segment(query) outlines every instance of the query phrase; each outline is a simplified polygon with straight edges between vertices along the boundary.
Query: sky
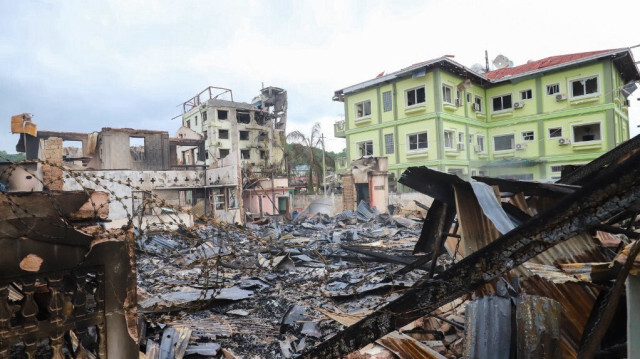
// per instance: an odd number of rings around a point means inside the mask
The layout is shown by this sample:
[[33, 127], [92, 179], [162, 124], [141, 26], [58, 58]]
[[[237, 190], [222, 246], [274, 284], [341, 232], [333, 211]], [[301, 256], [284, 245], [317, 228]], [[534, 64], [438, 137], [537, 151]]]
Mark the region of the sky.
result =
[[[0, 149], [13, 153], [18, 137], [10, 133], [10, 116], [25, 112], [31, 113], [40, 130], [90, 132], [106, 127], [166, 130], [172, 136], [180, 125], [180, 104], [210, 85], [232, 89], [235, 101], [250, 102], [263, 85], [281, 87], [288, 91], [288, 113], [287, 132], [298, 130], [307, 133], [315, 122], [321, 122], [328, 150], [339, 151], [345, 146], [344, 139], [333, 138], [333, 123], [344, 117], [343, 103], [331, 101], [334, 91], [419, 62], [449, 54], [466, 67], [484, 61], [484, 50], [488, 51], [490, 60], [499, 54], [507, 55], [516, 65], [553, 55], [640, 45], [640, 36], [626, 14], [640, 14], [640, 0], [595, 1], [500, 1], [407, 1], [343, 0], [175, 1], [119, 0], [107, 1], [28, 1], [0, 0]], [[631, 98], [632, 136], [640, 131], [640, 89]], [[636, 61], [640, 61], [640, 47], [633, 50]]]

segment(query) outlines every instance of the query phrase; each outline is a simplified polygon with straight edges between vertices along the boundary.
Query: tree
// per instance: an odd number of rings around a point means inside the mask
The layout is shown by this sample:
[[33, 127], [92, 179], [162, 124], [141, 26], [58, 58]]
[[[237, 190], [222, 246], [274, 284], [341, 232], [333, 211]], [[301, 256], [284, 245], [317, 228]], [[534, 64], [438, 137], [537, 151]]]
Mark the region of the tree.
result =
[[321, 130], [320, 123], [316, 122], [312, 127], [309, 135], [306, 135], [297, 130], [292, 132], [287, 135], [287, 139], [292, 142], [302, 145], [304, 157], [309, 165], [309, 172], [308, 187], [309, 191], [314, 191], [313, 178], [314, 169], [316, 171], [320, 168], [321, 170], [321, 155], [317, 157], [317, 147], [321, 140]]

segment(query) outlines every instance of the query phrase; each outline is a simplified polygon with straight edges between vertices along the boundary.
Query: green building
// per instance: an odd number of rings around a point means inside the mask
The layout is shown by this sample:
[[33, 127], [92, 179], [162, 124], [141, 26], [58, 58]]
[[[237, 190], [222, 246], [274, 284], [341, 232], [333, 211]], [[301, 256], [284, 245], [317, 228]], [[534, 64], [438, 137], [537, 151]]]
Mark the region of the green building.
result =
[[449, 57], [443, 57], [421, 63], [336, 91], [334, 100], [344, 102], [345, 120], [334, 124], [335, 137], [346, 138], [346, 164], [363, 156], [388, 156], [391, 185], [407, 167], [422, 165], [464, 177], [482, 175], [516, 179], [547, 181], [559, 178], [563, 165], [583, 165], [629, 138], [628, 103], [623, 90], [626, 84], [640, 79], [640, 74], [629, 48], [548, 57], [519, 66], [502, 68], [491, 72], [479, 73], [459, 64]]

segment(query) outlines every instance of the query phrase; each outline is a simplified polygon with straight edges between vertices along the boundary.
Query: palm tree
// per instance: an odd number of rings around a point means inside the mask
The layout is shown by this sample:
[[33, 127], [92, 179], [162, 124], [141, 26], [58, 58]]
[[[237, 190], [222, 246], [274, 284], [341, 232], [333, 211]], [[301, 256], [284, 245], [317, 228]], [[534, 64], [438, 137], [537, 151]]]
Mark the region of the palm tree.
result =
[[287, 139], [291, 142], [297, 143], [302, 145], [304, 149], [304, 154], [309, 164], [309, 172], [308, 187], [309, 191], [313, 191], [313, 171], [319, 167], [322, 168], [316, 155], [316, 150], [321, 140], [321, 127], [319, 122], [317, 122], [312, 126], [310, 135], [306, 135], [297, 130], [292, 132], [287, 135]]

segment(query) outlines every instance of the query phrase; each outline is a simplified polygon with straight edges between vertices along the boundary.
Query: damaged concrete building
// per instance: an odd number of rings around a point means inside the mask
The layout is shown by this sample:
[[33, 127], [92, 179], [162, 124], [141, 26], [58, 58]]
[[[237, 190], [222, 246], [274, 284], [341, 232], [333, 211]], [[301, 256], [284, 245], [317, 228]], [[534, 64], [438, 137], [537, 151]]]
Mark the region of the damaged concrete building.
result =
[[263, 88], [258, 96], [250, 103], [234, 101], [231, 89], [210, 86], [182, 104], [182, 126], [192, 130], [203, 137], [205, 144], [204, 150], [189, 148], [187, 154], [178, 156], [187, 164], [204, 163], [211, 165], [232, 153], [239, 157], [240, 164], [244, 167], [253, 167], [254, 171], [282, 173], [284, 166], [283, 160], [287, 113], [287, 92], [281, 88], [273, 87]]

